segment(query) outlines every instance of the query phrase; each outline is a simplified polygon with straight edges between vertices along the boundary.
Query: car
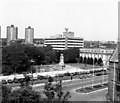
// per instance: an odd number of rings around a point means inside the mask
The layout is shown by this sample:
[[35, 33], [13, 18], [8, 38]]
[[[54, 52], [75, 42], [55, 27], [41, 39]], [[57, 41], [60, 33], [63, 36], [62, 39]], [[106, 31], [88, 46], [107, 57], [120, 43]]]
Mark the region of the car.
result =
[[71, 74], [69, 73], [64, 73], [65, 76], [71, 76]]
[[14, 83], [18, 83], [19, 81], [19, 79], [15, 78], [13, 80]]
[[9, 83], [13, 83], [13, 80], [9, 79], [8, 80], [7, 82]]
[[101, 73], [97, 73], [96, 76], [101, 76], [103, 74]]
[[44, 76], [38, 75], [37, 78], [41, 80], [44, 79]]
[[44, 79], [48, 79], [48, 76], [44, 76], [43, 75]]
[[64, 75], [62, 74], [57, 75], [60, 77], [64, 77]]
[[87, 74], [87, 77], [91, 78], [93, 76], [91, 74]]
[[84, 78], [83, 75], [80, 75], [79, 78], [82, 79]]
[[7, 81], [6, 80], [2, 80], [2, 84], [7, 84]]
[[18, 79], [19, 83], [24, 82], [24, 78], [20, 78]]

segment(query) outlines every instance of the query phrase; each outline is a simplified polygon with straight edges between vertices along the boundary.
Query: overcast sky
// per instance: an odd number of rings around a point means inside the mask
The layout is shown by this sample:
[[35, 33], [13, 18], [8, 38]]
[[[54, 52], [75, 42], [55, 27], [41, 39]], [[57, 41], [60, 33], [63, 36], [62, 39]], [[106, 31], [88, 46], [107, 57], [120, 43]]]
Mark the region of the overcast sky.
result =
[[118, 1], [120, 0], [0, 0], [0, 15], [1, 13], [0, 19], [2, 31], [2, 37], [6, 37], [6, 27], [12, 24], [18, 27], [19, 33], [19, 38], [24, 38], [25, 36], [25, 28], [29, 26], [33, 27], [35, 32], [34, 35], [35, 38], [39, 38], [50, 37], [51, 35], [62, 34], [64, 30], [65, 32], [65, 27], [69, 28], [70, 31], [74, 32], [76, 37], [82, 37], [86, 40], [103, 40], [101, 41], [108, 40], [117, 40], [118, 34]]

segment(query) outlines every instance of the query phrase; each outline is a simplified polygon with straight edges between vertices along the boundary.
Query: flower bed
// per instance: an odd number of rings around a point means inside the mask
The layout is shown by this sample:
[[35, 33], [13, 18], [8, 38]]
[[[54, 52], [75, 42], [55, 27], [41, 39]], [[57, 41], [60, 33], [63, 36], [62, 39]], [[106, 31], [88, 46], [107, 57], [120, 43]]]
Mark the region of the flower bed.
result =
[[78, 89], [76, 89], [76, 92], [81, 93], [88, 93], [102, 89], [107, 88], [108, 87], [108, 83], [106, 83], [102, 85], [101, 84], [95, 85], [94, 85], [92, 89], [92, 86], [82, 88]]

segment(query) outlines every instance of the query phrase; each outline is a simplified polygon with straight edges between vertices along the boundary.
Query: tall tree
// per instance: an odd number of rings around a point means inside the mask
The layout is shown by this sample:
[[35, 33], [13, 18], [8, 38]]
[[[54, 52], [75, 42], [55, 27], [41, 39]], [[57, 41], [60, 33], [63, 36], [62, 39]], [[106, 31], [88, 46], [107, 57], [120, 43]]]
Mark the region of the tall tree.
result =
[[5, 70], [6, 72], [6, 70], [3, 69], [5, 69], [7, 68], [5, 67], [10, 67], [6, 69], [9, 69], [8, 71], [17, 72], [17, 73], [21, 72], [26, 71], [28, 70], [31, 64], [30, 63], [29, 58], [25, 52], [24, 49], [24, 45], [18, 44], [12, 44], [14, 45], [7, 46], [2, 49], [2, 60], [3, 68], [2, 67], [3, 71], [3, 74]]

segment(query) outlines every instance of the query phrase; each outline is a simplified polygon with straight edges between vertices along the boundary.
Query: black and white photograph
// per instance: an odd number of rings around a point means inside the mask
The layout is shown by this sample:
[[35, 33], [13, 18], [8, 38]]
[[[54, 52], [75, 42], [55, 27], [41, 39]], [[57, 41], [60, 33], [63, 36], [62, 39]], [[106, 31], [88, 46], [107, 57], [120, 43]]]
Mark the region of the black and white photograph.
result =
[[0, 102], [3, 103], [72, 103], [76, 102], [81, 103], [114, 103], [120, 103], [120, 18], [120, 0], [0, 0]]

